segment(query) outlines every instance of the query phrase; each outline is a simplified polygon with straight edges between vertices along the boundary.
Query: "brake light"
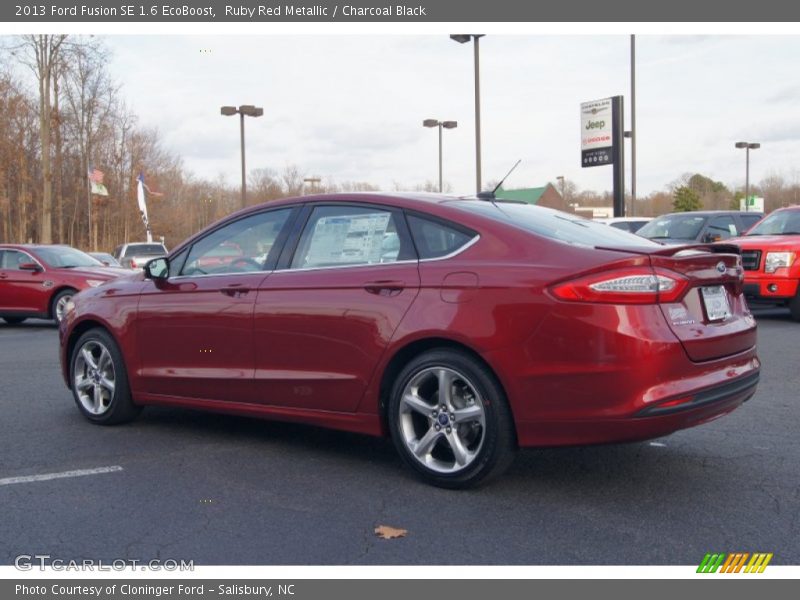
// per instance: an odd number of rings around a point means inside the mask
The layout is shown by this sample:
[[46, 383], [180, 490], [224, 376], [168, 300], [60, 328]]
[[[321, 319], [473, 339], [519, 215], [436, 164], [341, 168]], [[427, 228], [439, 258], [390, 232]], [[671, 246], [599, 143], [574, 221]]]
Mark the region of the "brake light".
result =
[[682, 296], [688, 284], [688, 280], [677, 273], [662, 269], [632, 268], [601, 272], [558, 284], [550, 290], [557, 299], [568, 301], [619, 304], [649, 304], [675, 302]]
[[138, 268], [138, 266], [135, 259], [131, 259], [130, 264], [131, 264], [131, 268]]

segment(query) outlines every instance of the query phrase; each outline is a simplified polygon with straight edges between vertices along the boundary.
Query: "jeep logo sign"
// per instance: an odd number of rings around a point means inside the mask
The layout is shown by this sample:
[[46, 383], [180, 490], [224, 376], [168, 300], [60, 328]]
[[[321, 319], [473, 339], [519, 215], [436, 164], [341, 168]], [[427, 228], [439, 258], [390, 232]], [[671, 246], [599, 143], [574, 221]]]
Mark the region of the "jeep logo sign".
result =
[[582, 167], [604, 166], [612, 164], [612, 147], [613, 143], [612, 132], [612, 98], [581, 103], [581, 147]]

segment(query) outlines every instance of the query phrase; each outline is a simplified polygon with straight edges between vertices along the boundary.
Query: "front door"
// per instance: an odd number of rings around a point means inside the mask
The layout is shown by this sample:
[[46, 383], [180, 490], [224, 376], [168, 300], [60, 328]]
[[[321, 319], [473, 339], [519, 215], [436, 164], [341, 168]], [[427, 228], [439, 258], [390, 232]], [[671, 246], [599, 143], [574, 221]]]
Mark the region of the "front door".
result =
[[253, 398], [254, 355], [253, 340], [253, 309], [258, 289], [268, 276], [278, 250], [276, 241], [293, 209], [283, 208], [259, 213], [242, 218], [212, 231], [170, 261], [170, 275], [165, 281], [151, 282], [142, 290], [137, 321], [140, 376], [145, 393], [179, 397], [237, 402], [251, 402]]
[[28, 253], [17, 250], [11, 249], [0, 250], [0, 308], [7, 310], [29, 313], [45, 313], [48, 309], [47, 303], [50, 289], [53, 285], [52, 281], [48, 281], [42, 270], [36, 271], [19, 269], [20, 265], [28, 263], [37, 263]]

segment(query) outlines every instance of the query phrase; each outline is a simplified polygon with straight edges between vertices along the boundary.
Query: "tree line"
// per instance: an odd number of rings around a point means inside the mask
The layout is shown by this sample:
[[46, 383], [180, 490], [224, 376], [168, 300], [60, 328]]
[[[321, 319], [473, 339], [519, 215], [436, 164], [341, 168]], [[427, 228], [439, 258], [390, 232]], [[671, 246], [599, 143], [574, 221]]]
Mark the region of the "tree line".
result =
[[[163, 192], [148, 202], [149, 219], [156, 236], [164, 236], [169, 247], [239, 207], [239, 184], [228, 184], [222, 177], [212, 180], [197, 177], [184, 168], [180, 157], [164, 147], [157, 130], [143, 126], [126, 102], [121, 88], [108, 71], [110, 52], [99, 37], [66, 35], [28, 35], [0, 39], [0, 210], [0, 242], [64, 243], [87, 250], [110, 250], [124, 242], [141, 240], [145, 234], [136, 201], [137, 176], [143, 172], [151, 190]], [[742, 193], [698, 173], [679, 178], [666, 189], [638, 199], [634, 208], [628, 198], [628, 212], [652, 216], [676, 210], [737, 208]], [[248, 173], [248, 203], [253, 204], [308, 192], [375, 191], [379, 187], [367, 182], [337, 182], [330, 179], [310, 178], [296, 165], [288, 165], [279, 170], [256, 168]], [[751, 186], [751, 193], [766, 197], [767, 210], [800, 201], [800, 186], [796, 175], [791, 183], [774, 174]], [[579, 191], [574, 183], [564, 179], [553, 186], [564, 196], [565, 205], [611, 206], [611, 196], [609, 192]], [[94, 193], [88, 172], [99, 170], [107, 195]], [[436, 191], [433, 181], [409, 187], [421, 191]], [[394, 189], [410, 188], [396, 183]]]

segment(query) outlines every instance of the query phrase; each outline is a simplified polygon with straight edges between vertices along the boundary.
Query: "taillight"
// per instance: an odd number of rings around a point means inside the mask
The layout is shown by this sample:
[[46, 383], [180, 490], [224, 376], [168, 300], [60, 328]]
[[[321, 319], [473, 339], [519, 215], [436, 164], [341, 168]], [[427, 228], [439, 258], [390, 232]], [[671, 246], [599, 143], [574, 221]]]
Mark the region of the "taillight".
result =
[[620, 304], [649, 304], [675, 302], [683, 295], [689, 281], [677, 273], [661, 269], [652, 270], [648, 268], [632, 268], [601, 272], [558, 284], [551, 288], [551, 293], [558, 299], [568, 301]]
[[135, 259], [131, 259], [130, 264], [132, 269], [133, 268], [138, 268], [138, 266]]

